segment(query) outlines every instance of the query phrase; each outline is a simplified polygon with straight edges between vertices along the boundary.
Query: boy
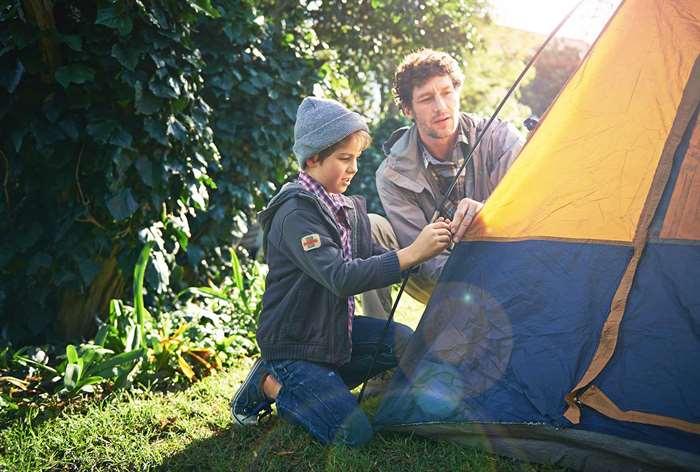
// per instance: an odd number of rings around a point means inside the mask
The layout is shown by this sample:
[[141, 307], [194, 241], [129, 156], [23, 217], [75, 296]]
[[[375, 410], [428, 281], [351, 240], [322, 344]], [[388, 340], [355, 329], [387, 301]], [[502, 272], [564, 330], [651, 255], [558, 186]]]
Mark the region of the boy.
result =
[[[357, 170], [357, 160], [370, 143], [367, 125], [362, 117], [332, 100], [309, 97], [302, 102], [297, 113], [294, 150], [301, 170], [297, 181], [286, 184], [259, 216], [264, 236], [263, 244], [269, 268], [257, 335], [261, 355], [232, 401], [232, 414], [240, 424], [256, 424], [260, 414], [269, 413], [271, 403], [276, 402], [279, 415], [292, 423], [302, 426], [321, 442], [361, 446], [372, 437], [372, 429], [368, 420], [349, 391], [363, 381], [371, 362], [385, 322], [376, 318], [354, 316], [354, 295], [398, 282], [402, 272], [443, 251], [452, 240], [448, 222], [440, 221], [425, 227], [412, 244], [398, 251], [387, 251], [373, 243], [364, 198], [343, 196]], [[398, 323], [392, 323], [382, 346], [371, 376], [395, 367], [412, 330]]]

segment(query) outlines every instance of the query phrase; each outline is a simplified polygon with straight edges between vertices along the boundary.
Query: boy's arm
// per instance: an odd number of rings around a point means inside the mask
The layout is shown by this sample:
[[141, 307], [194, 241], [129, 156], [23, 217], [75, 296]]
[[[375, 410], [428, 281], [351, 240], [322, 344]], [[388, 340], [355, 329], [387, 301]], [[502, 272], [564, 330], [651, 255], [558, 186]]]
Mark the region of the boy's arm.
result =
[[372, 253], [371, 251], [372, 256], [382, 255], [383, 254], [389, 251], [389, 250], [372, 240]]
[[[378, 193], [387, 217], [395, 231], [400, 247], [405, 248], [413, 242], [424, 227], [429, 223], [410, 192], [402, 192], [397, 186], [383, 178], [377, 177], [377, 184]], [[432, 283], [436, 282], [450, 253], [449, 248], [435, 257], [422, 263], [418, 270], [418, 276]]]
[[280, 247], [284, 248], [287, 256], [305, 273], [339, 297], [346, 297], [399, 282], [401, 277], [399, 261], [396, 251], [391, 251], [364, 259], [354, 259], [346, 262], [342, 256], [342, 250], [330, 235], [322, 218], [315, 210], [295, 209], [284, 215], [281, 224], [281, 232]]

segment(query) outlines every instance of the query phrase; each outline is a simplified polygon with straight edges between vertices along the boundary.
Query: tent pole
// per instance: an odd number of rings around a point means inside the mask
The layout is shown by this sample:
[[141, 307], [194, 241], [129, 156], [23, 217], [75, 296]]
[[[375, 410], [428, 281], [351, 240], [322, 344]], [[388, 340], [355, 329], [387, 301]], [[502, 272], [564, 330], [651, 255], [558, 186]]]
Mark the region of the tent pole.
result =
[[[474, 152], [480, 143], [483, 137], [502, 108], [541, 53], [561, 28], [585, 0], [580, 0], [557, 25], [552, 31], [526, 65], [497, 107], [484, 128], [477, 138], [474, 145], [471, 149], [458, 171], [455, 175], [447, 191], [441, 198], [431, 219], [431, 223], [436, 221], [443, 213], [445, 204], [456, 185], [458, 177], [462, 174], [466, 166], [471, 160]], [[408, 270], [403, 279], [401, 287], [397, 296], [378, 342], [371, 362], [364, 379], [358, 398], [358, 404], [362, 401], [367, 382], [374, 367], [383, 342], [390, 325], [393, 320], [395, 313], [402, 295], [409, 280], [412, 270]]]

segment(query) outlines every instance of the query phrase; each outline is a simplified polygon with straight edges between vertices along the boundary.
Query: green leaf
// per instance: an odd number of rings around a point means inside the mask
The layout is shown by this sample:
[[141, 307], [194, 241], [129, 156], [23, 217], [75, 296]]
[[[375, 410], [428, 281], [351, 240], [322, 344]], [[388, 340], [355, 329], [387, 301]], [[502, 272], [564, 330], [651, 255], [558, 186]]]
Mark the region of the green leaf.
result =
[[79, 132], [77, 123], [72, 118], [64, 117], [59, 121], [58, 120], [58, 125], [60, 128], [71, 140], [76, 141], [79, 136]]
[[66, 346], [66, 356], [68, 360], [69, 363], [77, 364], [79, 358], [75, 347], [71, 344], [70, 344]]
[[75, 51], [82, 52], [82, 38], [78, 35], [63, 35], [59, 34], [61, 41], [67, 45], [71, 49]]
[[179, 85], [173, 77], [169, 77], [165, 82], [159, 80], [154, 76], [149, 82], [149, 89], [155, 96], [163, 98], [177, 98], [180, 96], [181, 90]]
[[142, 156], [140, 156], [135, 162], [134, 164], [143, 183], [150, 187], [153, 187], [153, 166], [150, 160]]
[[107, 144], [113, 144], [121, 148], [129, 148], [131, 145], [133, 137], [118, 123], [112, 120], [107, 120], [89, 124], [86, 129], [89, 135], [94, 137], [98, 141]]
[[146, 348], [142, 348], [134, 350], [128, 352], [124, 352], [111, 357], [94, 367], [93, 371], [95, 375], [99, 375], [104, 377], [109, 375], [111, 370], [117, 367], [131, 363], [145, 356], [146, 352]]
[[138, 205], [130, 189], [129, 188], [125, 188], [108, 200], [106, 203], [108, 209], [116, 221], [121, 221], [131, 216], [138, 209]]
[[105, 377], [97, 376], [90, 376], [83, 379], [74, 387], [81, 391], [84, 391], [90, 393], [94, 391], [93, 385], [102, 383], [106, 381]]
[[117, 43], [112, 46], [111, 54], [122, 66], [132, 71], [134, 70], [138, 62], [139, 56], [139, 50], [125, 46], [119, 43]]
[[81, 84], [94, 80], [95, 74], [94, 70], [86, 65], [78, 64], [72, 64], [74, 65], [65, 66], [58, 68], [55, 73], [55, 78], [65, 89], [72, 83]]
[[78, 364], [72, 363], [68, 363], [65, 370], [64, 375], [64, 386], [70, 390], [74, 389], [77, 385], [80, 379], [81, 375], [81, 368]]
[[37, 120], [32, 122], [31, 127], [32, 134], [35, 138], [39, 148], [46, 148], [55, 143], [60, 141], [65, 137], [58, 126], [51, 124], [44, 120]]
[[241, 294], [244, 291], [243, 274], [239, 259], [235, 250], [236, 249], [231, 248], [230, 251], [231, 255], [232, 269], [232, 275], [236, 285], [236, 286]]
[[214, 288], [208, 287], [189, 287], [178, 294], [178, 297], [186, 293], [190, 293], [201, 296], [206, 297], [212, 297], [227, 301], [231, 301], [230, 297], [224, 292], [220, 290]]
[[175, 137], [179, 141], [184, 141], [187, 137], [187, 130], [175, 117], [171, 116], [169, 122], [167, 129], [167, 134]]
[[156, 277], [149, 277], [149, 283], [152, 287], [155, 285], [158, 293], [165, 293], [169, 288], [171, 271], [166, 261], [162, 251], [154, 251], [150, 260], [150, 265], [154, 269], [149, 274]]
[[110, 330], [110, 326], [106, 324], [101, 324], [95, 336], [95, 340], [94, 340], [96, 345], [103, 346], [107, 336], [108, 335]]
[[203, 13], [207, 16], [214, 18], [218, 18], [222, 16], [211, 4], [211, 0], [188, 0], [188, 4], [198, 13]]
[[113, 144], [122, 148], [130, 148], [132, 141], [132, 135], [120, 126], [114, 129], [108, 141], [109, 144]]
[[10, 136], [12, 140], [15, 152], [19, 153], [20, 149], [21, 149], [24, 138], [27, 132], [27, 127], [21, 127], [16, 129], [15, 129], [10, 132]]
[[130, 18], [120, 15], [113, 6], [102, 7], [98, 8], [95, 23], [110, 28], [118, 30], [120, 35], [124, 36], [129, 34], [132, 30], [133, 24]]
[[8, 67], [4, 58], [0, 64], [0, 84], [8, 93], [12, 94], [19, 84], [24, 73], [24, 67], [21, 61], [17, 60], [11, 62]]
[[190, 195], [193, 200], [199, 209], [206, 210], [209, 197], [208, 192], [205, 186], [201, 184], [190, 184], [189, 189]]
[[160, 110], [163, 104], [163, 100], [154, 96], [147, 91], [143, 91], [143, 84], [138, 80], [134, 88], [135, 92], [135, 108], [138, 113], [146, 115], [150, 115]]
[[87, 258], [80, 258], [78, 265], [81, 276], [84, 282], [85, 286], [89, 286], [98, 274], [101, 268], [101, 266], [92, 260]]
[[136, 316], [137, 325], [140, 327], [140, 336], [139, 343], [136, 347], [145, 345], [145, 334], [144, 329], [145, 317], [145, 308], [143, 298], [143, 284], [145, 272], [148, 265], [149, 256], [154, 243], [152, 241], [148, 241], [141, 251], [134, 269], [133, 285], [134, 301], [134, 312]]
[[136, 336], [137, 332], [137, 327], [133, 324], [126, 327], [126, 334], [124, 339], [125, 347], [125, 352], [130, 352], [134, 349], [138, 348], [138, 344], [141, 338]]
[[144, 121], [144, 128], [150, 137], [159, 143], [165, 146], [169, 146], [169, 143], [166, 132], [166, 127], [164, 124], [153, 118], [149, 118]]

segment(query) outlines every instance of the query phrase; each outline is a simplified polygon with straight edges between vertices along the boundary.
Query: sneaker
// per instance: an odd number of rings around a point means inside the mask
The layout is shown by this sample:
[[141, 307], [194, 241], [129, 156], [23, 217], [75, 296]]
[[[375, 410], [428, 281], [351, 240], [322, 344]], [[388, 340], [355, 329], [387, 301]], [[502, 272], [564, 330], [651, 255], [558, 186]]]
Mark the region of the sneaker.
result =
[[391, 369], [371, 378], [367, 382], [363, 396], [363, 400], [382, 395], [387, 391], [393, 377], [395, 369]]
[[238, 390], [231, 403], [231, 411], [234, 418], [240, 425], [255, 425], [259, 423], [259, 420], [268, 415], [272, 412], [271, 406], [273, 402], [266, 397], [262, 390], [262, 382], [268, 373], [261, 359], [258, 359], [251, 369], [248, 375]]

